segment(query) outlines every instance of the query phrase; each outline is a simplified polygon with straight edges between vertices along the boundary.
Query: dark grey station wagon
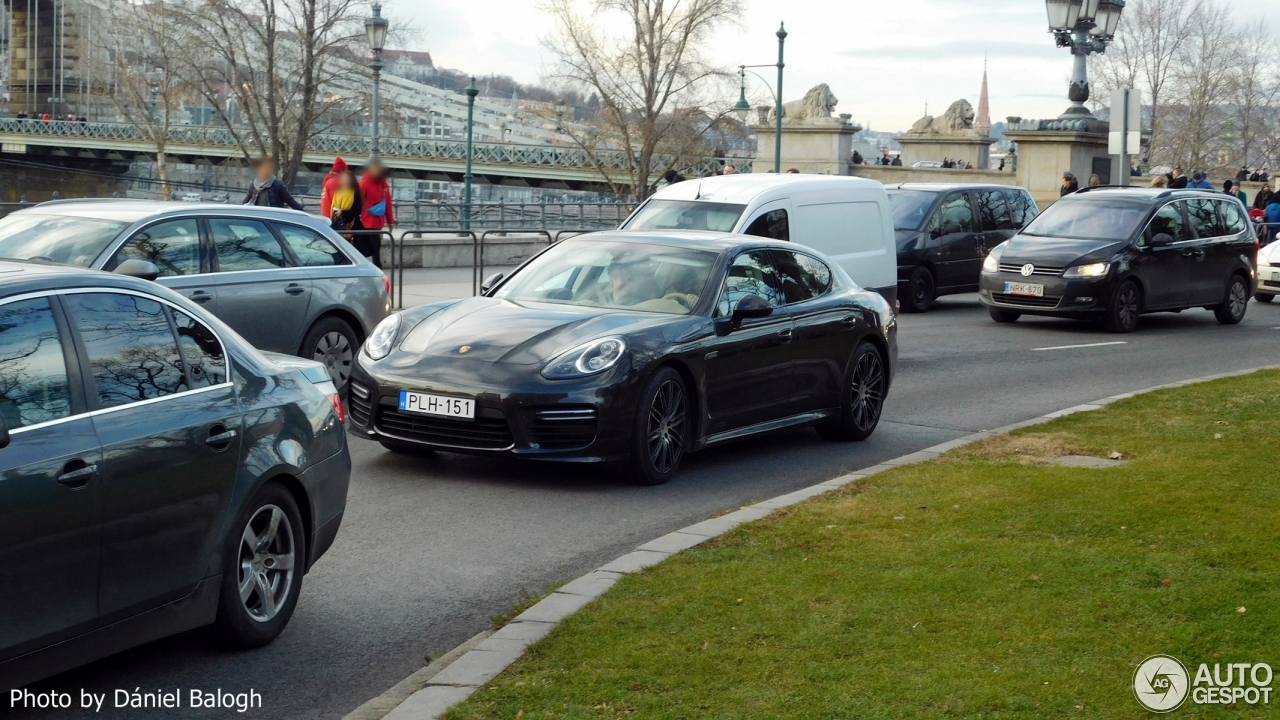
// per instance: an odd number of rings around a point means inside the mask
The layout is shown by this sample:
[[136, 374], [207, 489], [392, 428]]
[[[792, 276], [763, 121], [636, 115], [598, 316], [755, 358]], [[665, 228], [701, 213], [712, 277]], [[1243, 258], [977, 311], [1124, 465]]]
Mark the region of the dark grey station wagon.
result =
[[390, 311], [390, 280], [331, 229], [324, 219], [297, 211], [258, 207], [103, 199], [53, 201], [0, 218], [0, 257], [51, 261], [157, 280], [220, 318], [259, 349], [311, 358], [326, 363], [339, 389], [345, 386], [353, 357], [366, 336]]

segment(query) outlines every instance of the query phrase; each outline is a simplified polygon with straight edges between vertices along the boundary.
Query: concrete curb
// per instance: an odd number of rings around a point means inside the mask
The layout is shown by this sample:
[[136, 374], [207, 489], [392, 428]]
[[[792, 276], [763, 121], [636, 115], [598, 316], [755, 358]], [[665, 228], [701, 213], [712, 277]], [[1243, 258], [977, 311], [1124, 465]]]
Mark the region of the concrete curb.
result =
[[[929, 461], [943, 453], [997, 435], [1078, 413], [1096, 410], [1114, 402], [1155, 391], [1250, 374], [1280, 366], [1265, 367], [1180, 381], [1104, 398], [989, 431], [979, 432], [921, 450], [671, 532], [565, 585], [492, 634], [482, 633], [392, 689], [387, 696], [409, 684], [422, 687], [385, 715], [386, 720], [434, 720], [505, 670], [531, 645], [545, 637], [560, 622], [606, 592], [623, 575], [641, 571], [677, 553], [724, 534], [742, 524], [764, 518], [775, 511], [894, 468]], [[376, 702], [381, 708], [389, 705], [377, 697], [343, 720], [375, 720], [368, 715], [356, 714]], [[446, 668], [431, 669], [450, 658]]]

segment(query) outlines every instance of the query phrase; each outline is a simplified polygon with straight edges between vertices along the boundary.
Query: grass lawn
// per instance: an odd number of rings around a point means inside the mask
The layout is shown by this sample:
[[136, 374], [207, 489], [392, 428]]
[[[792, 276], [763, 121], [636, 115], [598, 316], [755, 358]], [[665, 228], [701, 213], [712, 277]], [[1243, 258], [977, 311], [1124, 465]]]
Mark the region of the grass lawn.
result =
[[[1141, 396], [954, 452], [932, 463], [901, 468], [778, 513], [622, 580], [603, 597], [574, 616], [446, 718], [597, 718], [629, 714], [649, 718], [1121, 718], [1150, 716], [1132, 697], [1132, 672], [1145, 657], [1163, 652], [1181, 659], [1194, 677], [1199, 663], [1265, 662], [1280, 668], [1280, 374], [1271, 371]], [[1105, 456], [1120, 451], [1128, 464], [1101, 470], [1040, 465], [1037, 460], [1069, 453]], [[1271, 706], [1194, 706], [1189, 700], [1174, 717], [1270, 717]]]

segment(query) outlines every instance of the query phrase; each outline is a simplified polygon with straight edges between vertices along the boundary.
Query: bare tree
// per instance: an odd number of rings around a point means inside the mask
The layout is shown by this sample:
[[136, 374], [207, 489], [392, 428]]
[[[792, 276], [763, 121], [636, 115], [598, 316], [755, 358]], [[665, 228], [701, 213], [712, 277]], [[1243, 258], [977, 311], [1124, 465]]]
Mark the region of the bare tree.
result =
[[110, 101], [121, 117], [140, 131], [155, 149], [157, 170], [162, 186], [162, 197], [168, 197], [171, 191], [167, 158], [167, 143], [177, 114], [182, 111], [183, 101], [190, 96], [191, 87], [187, 77], [180, 70], [179, 56], [183, 45], [183, 28], [178, 18], [164, 2], [137, 3], [125, 1], [114, 3], [111, 12], [103, 13], [100, 21], [107, 25], [93, 36], [103, 44], [100, 55], [106, 58]]
[[1187, 162], [1190, 168], [1207, 169], [1225, 166], [1231, 161], [1222, 151], [1223, 134], [1231, 127], [1231, 74], [1240, 61], [1239, 33], [1230, 15], [1230, 7], [1203, 2], [1197, 9], [1190, 35], [1180, 45], [1173, 67], [1172, 101], [1181, 112], [1167, 119], [1167, 136], [1175, 158]]
[[[1274, 115], [1273, 107], [1280, 92], [1280, 80], [1275, 77], [1276, 67], [1274, 58], [1279, 49], [1265, 19], [1246, 26], [1240, 35], [1237, 61], [1229, 76], [1235, 122], [1234, 133], [1238, 139], [1238, 163], [1246, 167], [1265, 164], [1264, 157], [1274, 156], [1274, 148], [1265, 148], [1266, 144], [1262, 138], [1270, 116]], [[1269, 151], [1262, 155], [1264, 148]]]
[[[544, 41], [559, 63], [551, 79], [567, 88], [599, 97], [600, 109], [580, 127], [566, 127], [566, 133], [587, 153], [615, 192], [647, 196], [652, 176], [686, 161], [693, 152], [702, 150], [703, 138], [722, 118], [722, 112], [708, 111], [710, 93], [728, 74], [708, 62], [703, 53], [715, 30], [738, 20], [744, 11], [742, 0], [586, 0], [590, 15], [580, 14], [576, 0], [548, 0], [545, 10], [553, 16], [557, 31]], [[625, 159], [626, 172], [618, 172], [608, 158], [620, 151]], [[612, 34], [605, 28], [621, 28]]]

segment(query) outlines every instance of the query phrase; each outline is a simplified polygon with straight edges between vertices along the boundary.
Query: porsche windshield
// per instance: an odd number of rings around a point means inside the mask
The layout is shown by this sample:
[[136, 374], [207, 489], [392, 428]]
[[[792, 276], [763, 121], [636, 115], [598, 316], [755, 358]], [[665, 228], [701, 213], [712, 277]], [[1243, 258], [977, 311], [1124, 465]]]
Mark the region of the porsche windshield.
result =
[[696, 201], [668, 200], [649, 200], [626, 225], [624, 229], [636, 231], [669, 230], [694, 230], [724, 232], [732, 232], [746, 207], [745, 205]]
[[514, 276], [497, 291], [495, 297], [513, 301], [532, 301], [683, 315], [689, 313], [705, 292], [717, 254], [712, 252], [659, 245], [604, 241], [572, 240], [561, 243], [540, 256]]
[[44, 215], [22, 213], [11, 215], [0, 220], [0, 257], [19, 259], [35, 259], [88, 267], [102, 252], [130, 223], [70, 216]]

